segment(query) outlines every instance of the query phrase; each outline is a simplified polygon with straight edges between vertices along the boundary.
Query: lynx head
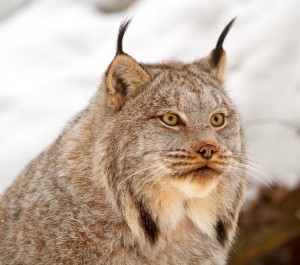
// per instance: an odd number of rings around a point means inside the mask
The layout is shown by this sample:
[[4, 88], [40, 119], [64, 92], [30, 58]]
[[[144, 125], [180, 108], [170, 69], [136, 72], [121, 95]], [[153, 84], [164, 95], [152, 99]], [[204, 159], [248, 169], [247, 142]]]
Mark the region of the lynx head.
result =
[[[220, 36], [216, 46], [207, 57], [190, 63], [172, 61], [160, 64], [145, 64], [139, 63], [123, 51], [122, 42], [124, 34], [129, 24], [128, 20], [120, 26], [116, 55], [106, 72], [103, 84], [105, 112], [105, 117], [102, 121], [102, 132], [97, 145], [102, 156], [96, 156], [96, 164], [101, 166], [101, 173], [104, 177], [106, 187], [114, 204], [123, 214], [132, 232], [138, 236], [143, 232], [151, 242], [155, 242], [164, 229], [175, 229], [182, 220], [189, 218], [205, 233], [211, 236], [220, 237], [219, 230], [225, 230], [227, 224], [232, 227], [236, 221], [244, 181], [237, 171], [237, 167], [243, 163], [243, 138], [239, 117], [233, 104], [223, 88], [226, 66], [226, 54], [223, 48], [223, 42], [234, 21], [233, 19], [225, 28]], [[197, 216], [197, 207], [204, 202], [201, 212], [202, 216]], [[205, 210], [206, 205], [211, 209]], [[220, 241], [227, 241], [223, 237]], [[198, 206], [193, 206], [196, 201]]]

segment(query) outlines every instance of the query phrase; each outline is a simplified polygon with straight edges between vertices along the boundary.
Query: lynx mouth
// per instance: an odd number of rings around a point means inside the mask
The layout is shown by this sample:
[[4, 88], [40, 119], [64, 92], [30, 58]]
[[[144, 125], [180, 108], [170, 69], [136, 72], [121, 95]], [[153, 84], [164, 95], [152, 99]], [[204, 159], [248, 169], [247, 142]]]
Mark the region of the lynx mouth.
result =
[[212, 171], [213, 169], [209, 167], [206, 165], [202, 167], [195, 170], [193, 171], [198, 172], [203, 172]]
[[217, 174], [218, 172], [214, 169], [206, 165], [205, 166], [198, 168], [189, 172], [188, 174], [191, 174], [197, 176], [207, 176], [213, 174]]
[[208, 179], [216, 177], [224, 172], [224, 168], [214, 164], [208, 165], [209, 164], [205, 164], [200, 166], [188, 169], [182, 172], [182, 171], [175, 174], [173, 175], [182, 178], [202, 179]]

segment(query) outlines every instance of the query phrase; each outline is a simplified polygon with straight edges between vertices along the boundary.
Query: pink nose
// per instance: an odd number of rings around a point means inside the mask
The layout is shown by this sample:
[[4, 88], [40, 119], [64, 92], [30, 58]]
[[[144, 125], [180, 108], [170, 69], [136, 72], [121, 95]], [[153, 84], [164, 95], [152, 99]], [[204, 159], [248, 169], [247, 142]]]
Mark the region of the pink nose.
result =
[[199, 152], [204, 159], [208, 160], [212, 158], [213, 154], [217, 152], [217, 147], [213, 145], [209, 144], [205, 144], [207, 145], [202, 146], [199, 151]]

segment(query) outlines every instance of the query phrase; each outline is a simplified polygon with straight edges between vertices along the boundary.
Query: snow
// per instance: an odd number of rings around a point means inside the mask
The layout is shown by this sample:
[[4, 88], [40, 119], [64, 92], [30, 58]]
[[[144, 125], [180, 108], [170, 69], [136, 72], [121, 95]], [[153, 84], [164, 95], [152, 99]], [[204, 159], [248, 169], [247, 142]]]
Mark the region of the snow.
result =
[[300, 20], [299, 12], [300, 2], [293, 0], [247, 0], [243, 1], [233, 0], [226, 1], [216, 0], [209, 1], [189, 0], [139, 0], [123, 13], [101, 13], [90, 1], [68, 0], [51, 0], [33, 1], [24, 0], [27, 4], [21, 5], [21, 1], [15, 1], [20, 8], [12, 12], [10, 5], [9, 14], [0, 21], [0, 177], [0, 192], [4, 191], [12, 182], [28, 162], [54, 141], [70, 117], [83, 108], [95, 92], [101, 81], [101, 77], [114, 55], [118, 28], [121, 20], [127, 17], [133, 17], [133, 21], [125, 36], [124, 50], [139, 61], [151, 63], [173, 58], [180, 59], [188, 62], [207, 55], [214, 46], [221, 31], [231, 18], [238, 16], [236, 23], [227, 38], [224, 45], [228, 56], [228, 74], [227, 89], [237, 105], [244, 120], [249, 155], [251, 168], [249, 172], [249, 193], [263, 182], [270, 185], [269, 176], [292, 189], [300, 180], [300, 74], [300, 36], [299, 32]]

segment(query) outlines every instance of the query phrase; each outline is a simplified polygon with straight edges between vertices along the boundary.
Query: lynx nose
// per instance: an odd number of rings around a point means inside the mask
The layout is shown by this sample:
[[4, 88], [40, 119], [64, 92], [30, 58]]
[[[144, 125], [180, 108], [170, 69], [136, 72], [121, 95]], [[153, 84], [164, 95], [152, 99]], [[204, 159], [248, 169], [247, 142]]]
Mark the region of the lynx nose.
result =
[[208, 160], [212, 158], [213, 154], [217, 152], [217, 147], [213, 145], [209, 144], [205, 144], [207, 145], [203, 145], [200, 149], [199, 152], [204, 159]]

